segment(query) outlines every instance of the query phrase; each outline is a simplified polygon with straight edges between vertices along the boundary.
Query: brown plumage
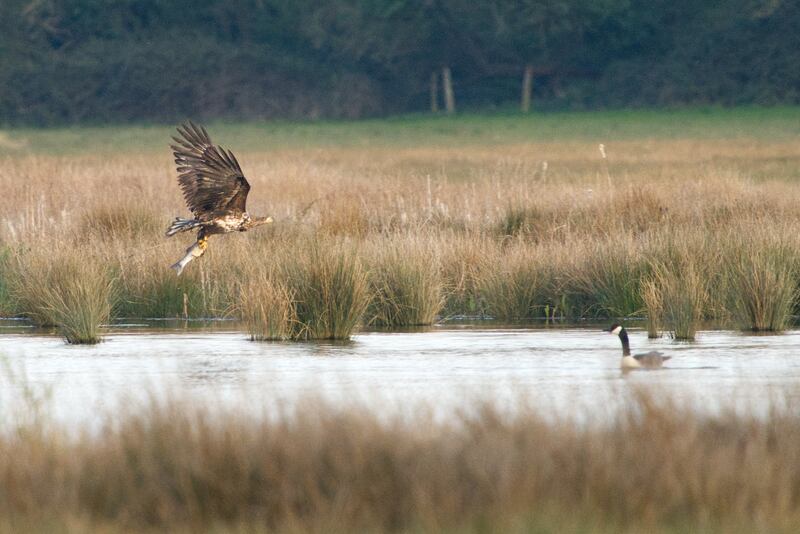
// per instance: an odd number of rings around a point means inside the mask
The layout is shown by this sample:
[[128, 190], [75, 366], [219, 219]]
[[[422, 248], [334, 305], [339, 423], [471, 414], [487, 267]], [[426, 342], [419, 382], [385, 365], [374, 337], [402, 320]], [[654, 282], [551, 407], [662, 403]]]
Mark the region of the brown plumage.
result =
[[186, 255], [171, 267], [179, 274], [190, 261], [203, 255], [207, 247], [208, 236], [236, 231], [246, 231], [256, 226], [272, 222], [272, 217], [251, 217], [246, 210], [246, 202], [250, 186], [232, 152], [221, 147], [213, 145], [207, 131], [189, 121], [176, 129], [181, 137], [172, 137], [176, 144], [171, 145], [178, 171], [178, 181], [187, 205], [194, 215], [193, 219], [176, 218], [165, 234], [169, 237], [180, 232], [198, 229], [197, 241], [187, 249]]
[[179, 176], [178, 180], [188, 207], [198, 218], [218, 212], [242, 213], [246, 212], [246, 200], [250, 186], [243, 174], [239, 164], [232, 152], [213, 145], [205, 129], [189, 122], [176, 130], [184, 138], [172, 137], [176, 144], [170, 145], [173, 150]]

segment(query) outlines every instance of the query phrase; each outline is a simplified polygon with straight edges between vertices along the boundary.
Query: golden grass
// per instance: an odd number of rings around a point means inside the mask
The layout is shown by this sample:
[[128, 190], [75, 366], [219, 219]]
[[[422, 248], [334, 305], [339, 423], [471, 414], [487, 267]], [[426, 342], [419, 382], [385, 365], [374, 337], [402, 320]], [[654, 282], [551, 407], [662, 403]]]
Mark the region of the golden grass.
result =
[[235, 311], [241, 319], [253, 341], [287, 340], [292, 338], [292, 334], [297, 323], [294, 292], [272, 266], [255, 266], [246, 273], [239, 285], [239, 295]]
[[545, 316], [545, 307], [549, 304], [552, 293], [553, 269], [548, 263], [548, 256], [541, 246], [531, 245], [520, 240], [514, 239], [484, 253], [480, 270], [478, 274], [478, 291], [486, 314], [498, 320], [511, 321], [538, 318]]
[[345, 340], [349, 338], [368, 306], [370, 296], [367, 273], [353, 244], [342, 240], [326, 241], [313, 240], [296, 250], [285, 250], [286, 257], [281, 263], [281, 275], [292, 298], [293, 321], [290, 337], [294, 339], [320, 339]]
[[402, 236], [396, 239], [381, 241], [379, 246], [369, 252], [369, 277], [372, 296], [367, 312], [367, 323], [386, 327], [431, 325], [443, 306], [444, 287], [439, 256], [435, 248], [436, 242], [420, 237]]
[[154, 401], [146, 408], [113, 413], [97, 431], [73, 432], [41, 418], [0, 434], [0, 518], [12, 531], [99, 531], [342, 532], [490, 531], [629, 532], [796, 532], [800, 522], [800, 412], [790, 398], [776, 399], [773, 409], [761, 418], [734, 411], [703, 417], [673, 401], [635, 391], [611, 394], [622, 406], [605, 420], [590, 416], [579, 423], [522, 400], [514, 413], [503, 413], [489, 403], [474, 403], [469, 410], [434, 419], [430, 409], [419, 409], [413, 417], [388, 416], [352, 406], [337, 408], [318, 402], [307, 402], [269, 418], [210, 410], [187, 403]]
[[51, 248], [53, 243], [35, 243], [30, 251], [18, 253], [11, 261], [11, 295], [34, 322], [42, 326], [56, 326], [70, 344], [93, 344], [100, 341], [100, 327], [110, 321], [115, 298], [114, 281], [106, 264], [83, 249], [57, 245]]
[[[187, 247], [188, 235], [165, 239], [161, 233], [173, 216], [185, 213], [168, 152], [59, 156], [14, 154], [1, 157], [0, 243], [24, 254], [34, 240], [47, 246], [76, 241], [87, 255], [105, 259], [120, 287], [114, 304], [122, 316], [181, 316], [185, 309], [191, 317], [219, 315], [241, 307], [241, 282], [252, 258], [267, 258], [285, 276], [297, 271], [296, 259], [308, 257], [313, 242], [323, 249], [346, 240], [354, 250], [352, 261], [370, 271], [369, 312], [354, 321], [400, 324], [431, 321], [433, 315], [478, 315], [489, 310], [498, 317], [529, 317], [556, 307], [564, 317], [626, 316], [646, 313], [641, 284], [652, 277], [652, 265], [666, 260], [677, 280], [686, 274], [668, 259], [684, 248], [681, 239], [705, 243], [696, 282], [711, 295], [699, 317], [733, 320], [748, 328], [784, 328], [795, 308], [791, 285], [798, 273], [780, 268], [787, 290], [773, 291], [774, 282], [750, 283], [769, 266], [739, 265], [759, 250], [771, 250], [770, 229], [800, 236], [800, 183], [768, 179], [773, 171], [800, 157], [796, 142], [728, 139], [606, 142], [609, 160], [601, 160], [595, 143], [576, 141], [478, 146], [290, 148], [237, 154], [252, 185], [248, 208], [252, 213], [273, 215], [277, 223], [249, 234], [213, 237], [208, 253], [177, 279], [167, 268]], [[415, 253], [401, 251], [406, 236], [418, 236], [435, 255], [425, 269]], [[760, 308], [776, 307], [775, 319], [744, 319], [745, 300]], [[21, 314], [36, 313], [23, 302], [5, 301], [0, 307]], [[14, 286], [15, 270], [3, 268], [3, 286]], [[397, 310], [418, 309], [420, 316], [399, 318]], [[438, 284], [443, 288], [444, 307], [436, 311]], [[750, 239], [741, 241], [731, 236], [731, 228]], [[741, 273], [718, 274], [737, 264]], [[793, 240], [785, 245], [793, 255], [799, 248]], [[524, 281], [525, 272], [543, 275]], [[402, 296], [400, 292], [399, 276], [406, 279]], [[509, 302], [505, 312], [495, 298]], [[330, 302], [316, 309], [325, 314]]]
[[649, 339], [655, 339], [661, 337], [661, 330], [662, 326], [664, 309], [663, 310], [662, 293], [660, 287], [653, 278], [647, 278], [642, 281], [641, 290], [642, 299], [645, 307], [646, 317], [646, 327]]
[[756, 331], [782, 331], [788, 327], [799, 292], [798, 282], [800, 254], [796, 229], [779, 226], [768, 230], [762, 228], [754, 229], [742, 236], [737, 232], [730, 236], [728, 245], [733, 247], [728, 264], [728, 280], [732, 314], [742, 329]]

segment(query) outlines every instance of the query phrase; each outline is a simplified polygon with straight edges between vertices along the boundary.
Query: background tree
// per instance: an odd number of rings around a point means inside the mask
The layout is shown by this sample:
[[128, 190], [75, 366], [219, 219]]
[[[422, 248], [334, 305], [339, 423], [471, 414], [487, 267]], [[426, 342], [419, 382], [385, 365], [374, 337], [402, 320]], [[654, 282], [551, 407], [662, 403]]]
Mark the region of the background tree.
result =
[[451, 68], [460, 109], [516, 105], [523, 69], [528, 63], [536, 69], [535, 106], [540, 109], [621, 106], [669, 106], [693, 104], [798, 103], [800, 91], [800, 5], [782, 0], [736, 0], [700, 3], [682, 0], [337, 0], [323, 3], [301, 0], [5, 0], [0, 3], [0, 122], [8, 124], [41, 124], [143, 120], [170, 121], [183, 118], [358, 117], [428, 109], [431, 72]]

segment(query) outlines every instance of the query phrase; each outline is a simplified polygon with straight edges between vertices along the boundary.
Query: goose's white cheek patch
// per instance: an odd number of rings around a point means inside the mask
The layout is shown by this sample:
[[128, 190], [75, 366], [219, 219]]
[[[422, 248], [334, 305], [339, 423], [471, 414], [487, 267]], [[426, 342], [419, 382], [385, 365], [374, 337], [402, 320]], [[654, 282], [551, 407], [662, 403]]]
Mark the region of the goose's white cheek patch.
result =
[[621, 332], [622, 328], [621, 326], [618, 326], [612, 330], [611, 333], [614, 334], [618, 334]]

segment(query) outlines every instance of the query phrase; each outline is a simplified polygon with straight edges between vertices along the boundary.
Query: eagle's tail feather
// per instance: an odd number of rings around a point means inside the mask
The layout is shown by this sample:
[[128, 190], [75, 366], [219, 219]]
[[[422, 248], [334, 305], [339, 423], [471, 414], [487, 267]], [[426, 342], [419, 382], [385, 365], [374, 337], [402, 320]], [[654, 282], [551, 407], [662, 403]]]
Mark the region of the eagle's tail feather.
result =
[[168, 237], [170, 237], [178, 233], [188, 231], [193, 229], [201, 225], [201, 222], [196, 219], [185, 219], [177, 216], [168, 229], [165, 235]]

